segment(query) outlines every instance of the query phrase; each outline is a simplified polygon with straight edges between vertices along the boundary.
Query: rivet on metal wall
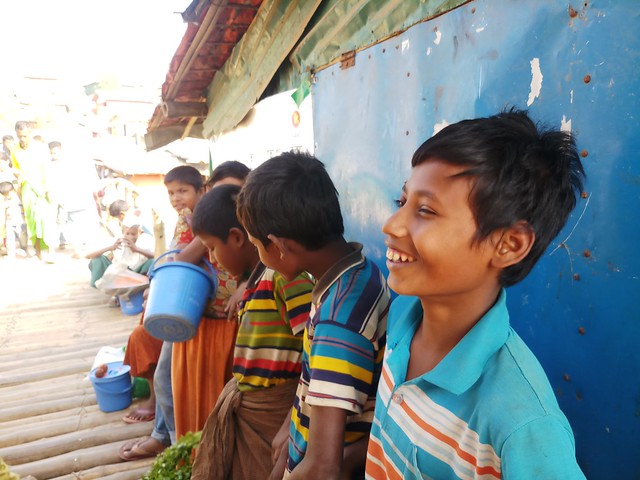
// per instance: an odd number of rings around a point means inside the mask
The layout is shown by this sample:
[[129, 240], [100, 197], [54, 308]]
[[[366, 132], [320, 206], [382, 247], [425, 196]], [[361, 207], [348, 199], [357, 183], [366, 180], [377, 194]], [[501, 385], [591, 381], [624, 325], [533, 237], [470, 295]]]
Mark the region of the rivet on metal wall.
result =
[[584, 83], [588, 84], [591, 81], [591, 77], [588, 73], [587, 75], [585, 75], [583, 79]]
[[588, 151], [585, 149], [583, 149], [580, 154], [581, 154], [582, 157], [585, 158], [588, 156]]
[[581, 278], [579, 274], [578, 273], [574, 273], [576, 274], [573, 274], [573, 278], [575, 281], [579, 281]]
[[581, 198], [586, 199], [588, 198], [588, 193], [586, 192], [582, 192], [581, 194]]
[[571, 381], [570, 380], [570, 377], [568, 373], [567, 375], [566, 372], [563, 376], [563, 380], [567, 382]]
[[474, 14], [476, 12], [476, 8], [475, 7], [471, 9], [471, 13]]
[[584, 257], [588, 258], [591, 257], [591, 253], [589, 249], [585, 249], [585, 251], [583, 253]]
[[585, 328], [581, 326], [581, 327], [578, 328], [578, 332], [580, 335], [584, 335], [585, 333]]

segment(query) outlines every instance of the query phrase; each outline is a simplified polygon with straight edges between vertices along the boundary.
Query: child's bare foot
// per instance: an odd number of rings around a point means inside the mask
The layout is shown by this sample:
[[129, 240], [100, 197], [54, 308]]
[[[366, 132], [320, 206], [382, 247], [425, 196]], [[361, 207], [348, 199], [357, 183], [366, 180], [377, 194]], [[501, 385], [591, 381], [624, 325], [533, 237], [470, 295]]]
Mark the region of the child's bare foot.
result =
[[123, 418], [124, 423], [135, 423], [146, 422], [151, 421], [155, 419], [155, 400], [147, 399], [142, 402], [133, 410], [128, 413]]

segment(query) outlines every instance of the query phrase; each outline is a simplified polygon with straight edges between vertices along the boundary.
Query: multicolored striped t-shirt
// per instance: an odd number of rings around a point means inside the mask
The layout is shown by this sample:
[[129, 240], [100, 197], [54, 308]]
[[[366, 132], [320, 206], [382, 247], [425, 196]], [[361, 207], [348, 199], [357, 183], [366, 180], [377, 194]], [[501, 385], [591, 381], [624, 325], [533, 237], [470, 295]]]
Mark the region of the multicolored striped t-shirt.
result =
[[349, 445], [368, 435], [371, 427], [376, 393], [384, 351], [387, 315], [390, 299], [385, 280], [376, 265], [361, 254], [362, 245], [352, 244], [354, 251], [328, 270], [314, 288], [312, 312], [305, 328], [301, 376], [292, 413], [287, 470], [291, 472], [304, 458], [309, 436], [309, 418], [312, 406], [341, 408], [348, 412], [343, 445]]
[[239, 391], [248, 391], [275, 386], [287, 381], [299, 378], [301, 367], [302, 334], [311, 306], [311, 292], [313, 285], [308, 275], [304, 274], [289, 282], [280, 274], [260, 263], [250, 276], [240, 309], [240, 324], [235, 347], [233, 363], [233, 374], [237, 380]]
[[420, 300], [414, 297], [397, 297], [390, 310], [387, 346], [367, 455], [366, 476], [367, 480], [456, 479], [548, 479], [585, 480], [575, 460], [574, 437], [566, 418], [560, 409], [544, 372], [534, 355], [509, 325], [505, 293], [503, 289], [496, 303], [441, 361], [435, 368], [421, 376], [406, 381], [406, 374], [412, 340], [423, 318], [423, 312]]

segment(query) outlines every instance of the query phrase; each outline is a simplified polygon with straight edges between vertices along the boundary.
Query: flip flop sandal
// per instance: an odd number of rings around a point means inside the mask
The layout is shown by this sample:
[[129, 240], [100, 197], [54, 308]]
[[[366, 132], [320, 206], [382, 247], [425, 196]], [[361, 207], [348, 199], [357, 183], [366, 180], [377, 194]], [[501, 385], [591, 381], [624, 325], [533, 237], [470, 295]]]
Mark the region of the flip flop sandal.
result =
[[145, 449], [142, 444], [152, 437], [143, 437], [141, 438], [135, 439], [125, 443], [119, 450], [119, 457], [125, 461], [130, 461], [155, 457], [161, 453], [167, 447], [163, 447], [160, 451], [154, 451]]
[[[155, 418], [155, 409], [153, 410], [145, 408], [136, 408], [123, 417], [123, 422], [130, 424], [146, 422], [153, 421]], [[136, 416], [140, 417], [139, 419], [133, 418], [131, 416]]]

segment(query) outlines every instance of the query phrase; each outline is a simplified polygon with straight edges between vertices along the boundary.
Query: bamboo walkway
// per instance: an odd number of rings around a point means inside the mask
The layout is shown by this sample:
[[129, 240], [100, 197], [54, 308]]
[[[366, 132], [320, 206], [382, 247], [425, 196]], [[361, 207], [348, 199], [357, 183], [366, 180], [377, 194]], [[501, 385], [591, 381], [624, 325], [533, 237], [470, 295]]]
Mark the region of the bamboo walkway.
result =
[[56, 264], [45, 264], [35, 259], [0, 260], [0, 456], [10, 467], [11, 471], [24, 478], [67, 480], [76, 479], [100, 479], [121, 480], [138, 479], [150, 468], [153, 458], [125, 463], [118, 458], [118, 449], [126, 440], [149, 434], [153, 423], [126, 424], [121, 420], [126, 411], [103, 413], [98, 408], [93, 388], [87, 377], [96, 354], [102, 346], [122, 346], [139, 320], [139, 316], [124, 316], [119, 309], [107, 306], [107, 295], [88, 286], [89, 273], [86, 260], [63, 255]]

